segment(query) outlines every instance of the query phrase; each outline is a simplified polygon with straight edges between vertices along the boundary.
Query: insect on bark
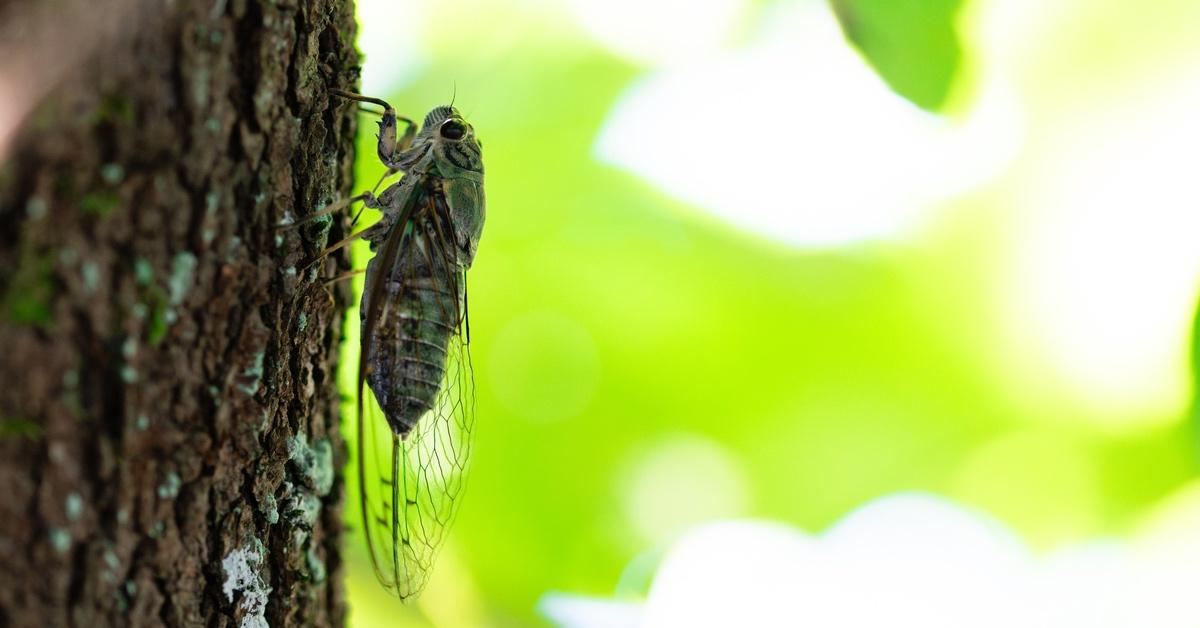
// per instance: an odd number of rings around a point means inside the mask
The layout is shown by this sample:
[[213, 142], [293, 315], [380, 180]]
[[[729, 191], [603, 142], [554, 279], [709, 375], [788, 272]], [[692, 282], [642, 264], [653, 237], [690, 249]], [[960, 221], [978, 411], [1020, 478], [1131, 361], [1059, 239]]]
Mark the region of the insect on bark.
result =
[[[472, 128], [452, 105], [436, 107], [427, 114], [419, 130], [412, 120], [399, 116], [386, 101], [333, 89], [336, 97], [383, 106], [376, 152], [390, 174], [401, 172], [404, 176], [377, 196], [370, 191], [334, 204], [316, 215], [326, 215], [357, 202], [382, 212], [381, 220], [323, 251], [317, 259], [360, 238], [368, 240], [375, 256], [368, 262], [361, 306], [361, 348], [357, 378], [357, 469], [363, 530], [375, 572], [383, 586], [404, 600], [421, 592], [463, 491], [474, 422], [473, 372], [469, 354], [466, 276], [479, 244], [485, 213], [481, 148]], [[407, 126], [402, 134], [397, 133], [400, 121]]]

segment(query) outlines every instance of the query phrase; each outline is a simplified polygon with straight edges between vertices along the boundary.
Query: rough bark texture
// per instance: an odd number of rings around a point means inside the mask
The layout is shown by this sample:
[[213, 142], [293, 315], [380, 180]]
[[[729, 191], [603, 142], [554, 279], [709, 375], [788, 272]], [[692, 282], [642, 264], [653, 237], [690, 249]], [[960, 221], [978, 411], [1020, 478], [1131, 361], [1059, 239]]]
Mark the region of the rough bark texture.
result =
[[[301, 269], [323, 246], [344, 236], [344, 220], [322, 219], [299, 229], [278, 231], [276, 224], [309, 213], [350, 191], [354, 109], [329, 102], [328, 87], [353, 88], [357, 75], [352, 4], [346, 0], [158, 0], [135, 6], [122, 32], [81, 59], [33, 113], [0, 173], [0, 626], [340, 625], [346, 610], [339, 581], [343, 451], [338, 429], [335, 361], [347, 288], [326, 290], [319, 279], [349, 265], [344, 258]], [[75, 35], [64, 31], [50, 48], [71, 51]], [[0, 3], [10, 17], [21, 4], [47, 6], [45, 0]], [[83, 6], [89, 11], [113, 10], [101, 2]]]

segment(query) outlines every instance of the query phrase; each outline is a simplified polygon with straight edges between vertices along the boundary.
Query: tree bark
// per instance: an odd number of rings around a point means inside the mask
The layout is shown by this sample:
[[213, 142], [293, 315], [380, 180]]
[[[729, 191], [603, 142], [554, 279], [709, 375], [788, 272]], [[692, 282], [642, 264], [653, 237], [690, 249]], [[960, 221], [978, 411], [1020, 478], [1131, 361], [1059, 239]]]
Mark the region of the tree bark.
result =
[[[0, 626], [341, 625], [345, 614], [339, 545], [344, 449], [339, 438], [335, 365], [348, 287], [324, 287], [321, 278], [350, 267], [345, 257], [304, 269], [322, 247], [345, 236], [345, 219], [321, 219], [291, 230], [276, 228], [351, 192], [354, 108], [332, 105], [328, 88], [353, 89], [358, 73], [352, 5], [346, 0], [172, 0], [108, 2], [21, 0], [0, 3], [0, 48], [27, 61], [44, 60], [48, 75], [0, 71], [0, 79], [25, 80], [23, 89], [0, 95], [0, 106], [27, 97], [39, 101], [7, 149], [0, 180]], [[43, 99], [36, 77], [51, 81]]]

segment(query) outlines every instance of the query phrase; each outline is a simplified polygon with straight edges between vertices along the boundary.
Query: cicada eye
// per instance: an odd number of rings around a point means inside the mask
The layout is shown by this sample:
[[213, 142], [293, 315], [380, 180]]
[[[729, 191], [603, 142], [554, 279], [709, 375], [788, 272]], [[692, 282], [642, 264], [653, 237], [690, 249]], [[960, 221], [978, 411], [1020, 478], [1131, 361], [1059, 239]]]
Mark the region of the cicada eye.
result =
[[466, 130], [463, 124], [455, 120], [451, 119], [444, 122], [440, 128], [440, 133], [443, 138], [451, 140], [460, 140], [465, 136]]

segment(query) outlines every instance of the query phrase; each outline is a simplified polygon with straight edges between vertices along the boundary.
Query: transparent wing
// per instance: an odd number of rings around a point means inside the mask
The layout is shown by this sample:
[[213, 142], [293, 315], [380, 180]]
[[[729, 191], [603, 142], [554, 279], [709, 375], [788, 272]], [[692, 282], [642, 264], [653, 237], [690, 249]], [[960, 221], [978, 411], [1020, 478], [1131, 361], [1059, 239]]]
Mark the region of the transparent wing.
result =
[[[359, 378], [359, 477], [364, 530], [377, 577], [384, 586], [405, 601], [419, 594], [429, 577], [436, 555], [455, 516], [465, 485], [475, 417], [474, 383], [466, 321], [465, 274], [455, 263], [433, 263], [426, 268], [441, 268], [437, 283], [445, 287], [445, 307], [454, 311], [444, 319], [456, 321], [445, 350], [445, 372], [432, 405], [406, 435], [394, 431], [361, 372]], [[426, 220], [443, 214], [444, 206], [437, 197], [417, 192], [376, 258], [377, 268], [400, 272], [412, 265], [395, 263], [404, 251], [418, 250], [431, 261], [452, 262], [453, 250], [439, 220]], [[405, 323], [400, 308], [380, 302], [383, 291], [368, 272], [368, 308], [364, 318], [362, 344], [364, 351], [380, 336], [374, 330]], [[393, 275], [393, 281], [405, 282], [406, 278]], [[405, 229], [407, 221], [416, 226]]]
[[365, 496], [368, 543], [379, 581], [402, 599], [413, 597], [422, 590], [432, 569], [435, 557], [456, 514], [465, 485], [475, 417], [472, 367], [464, 333], [451, 337], [446, 376], [434, 406], [405, 438], [394, 434], [369, 389], [364, 395], [368, 436], [358, 447], [366, 454], [368, 471], [359, 481]]

